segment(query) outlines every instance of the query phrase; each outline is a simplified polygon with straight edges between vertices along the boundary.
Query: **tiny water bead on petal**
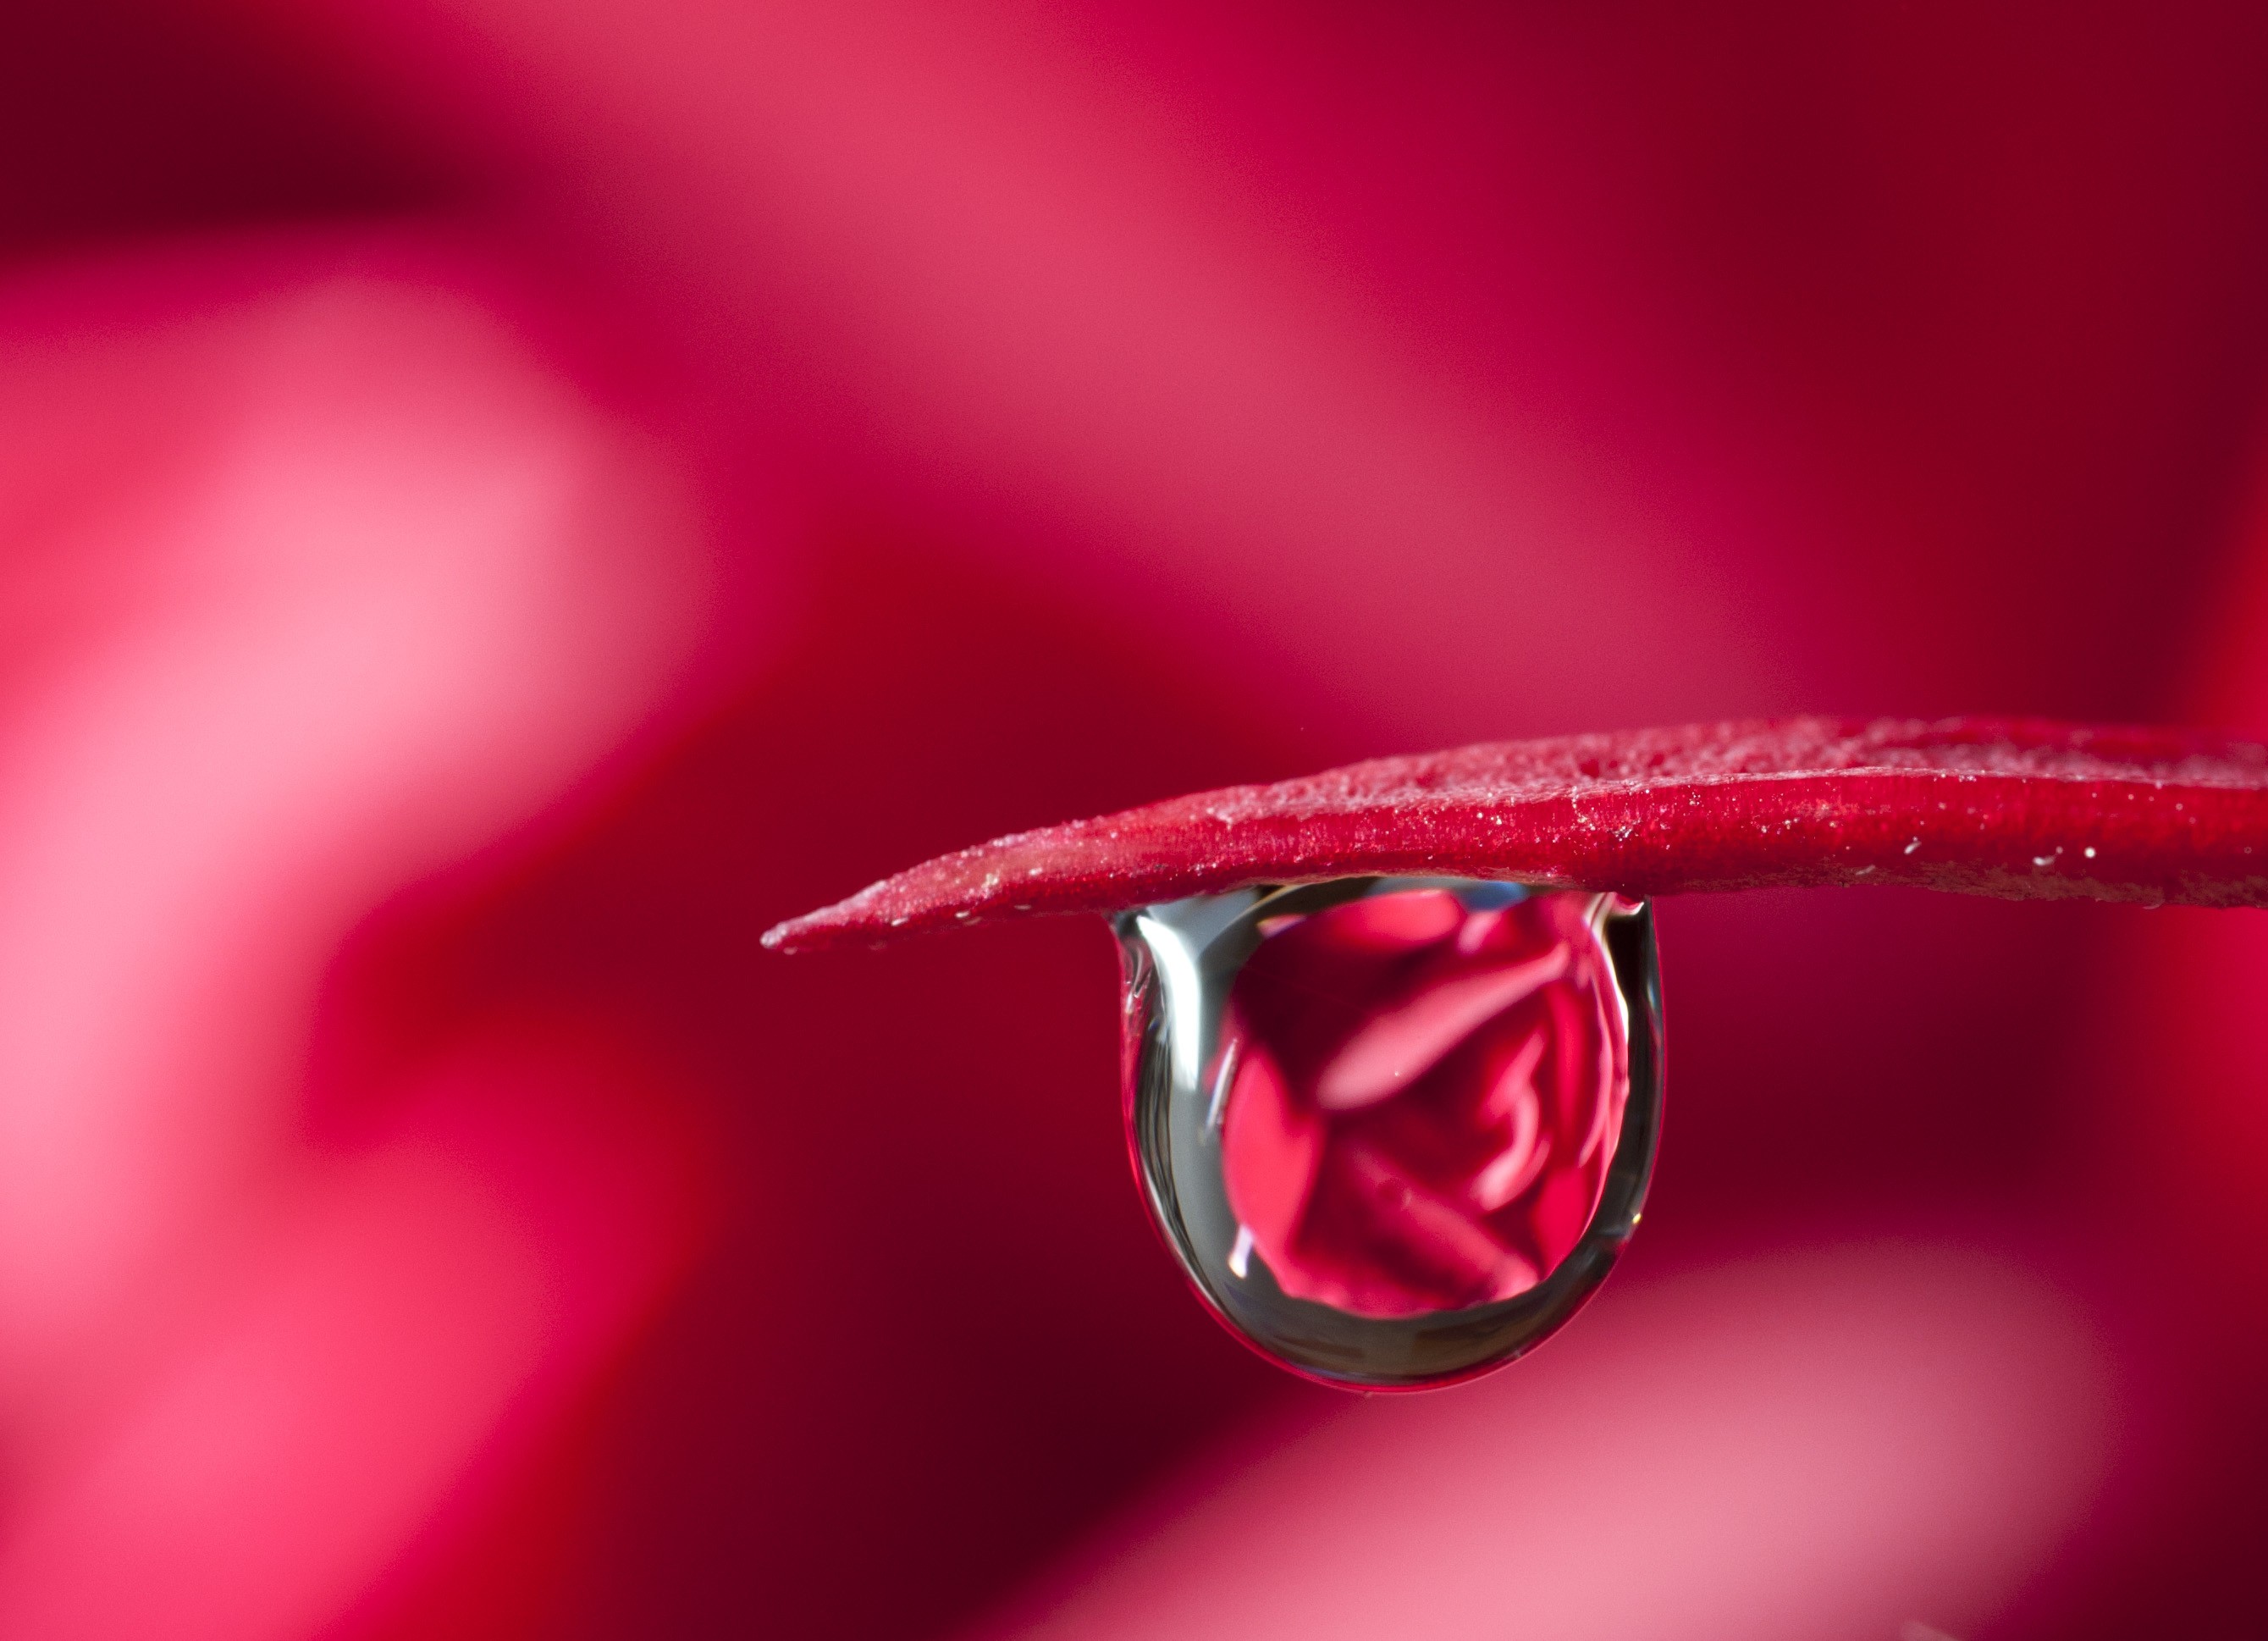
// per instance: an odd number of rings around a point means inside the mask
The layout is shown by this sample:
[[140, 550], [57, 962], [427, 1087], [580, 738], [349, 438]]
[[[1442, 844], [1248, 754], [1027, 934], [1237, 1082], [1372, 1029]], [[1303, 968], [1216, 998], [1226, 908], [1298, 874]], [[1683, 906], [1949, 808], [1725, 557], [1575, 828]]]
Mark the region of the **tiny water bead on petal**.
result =
[[1659, 983], [1649, 908], [1612, 895], [1461, 879], [1367, 877], [1204, 897], [1126, 912], [1116, 918], [1127, 982], [1123, 1067], [1130, 1143], [1146, 1198], [1164, 1237], [1210, 1308], [1256, 1349], [1298, 1373], [1352, 1388], [1414, 1388], [1466, 1378], [1510, 1361], [1561, 1326], [1602, 1281], [1637, 1221], [1658, 1137], [1662, 1082]]

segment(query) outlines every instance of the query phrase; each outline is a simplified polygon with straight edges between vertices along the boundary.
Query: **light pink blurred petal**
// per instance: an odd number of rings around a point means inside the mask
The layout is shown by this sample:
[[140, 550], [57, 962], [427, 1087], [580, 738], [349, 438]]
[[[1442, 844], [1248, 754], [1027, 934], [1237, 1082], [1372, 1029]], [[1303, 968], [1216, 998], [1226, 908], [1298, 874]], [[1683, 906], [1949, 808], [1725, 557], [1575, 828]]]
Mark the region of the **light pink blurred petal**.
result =
[[311, 1634], [352, 1603], [415, 1534], [468, 1464], [514, 1419], [524, 1423], [587, 1371], [642, 1313], [683, 1255], [688, 1216], [669, 1200], [684, 1187], [634, 1090], [604, 1091], [596, 1122], [584, 1078], [491, 1055], [460, 1067], [423, 1091], [425, 1110], [371, 1154], [304, 1179], [207, 1315], [188, 1329], [150, 1383], [110, 1416], [92, 1448], [40, 1489], [0, 1548], [0, 1635], [269, 1641]]
[[1205, 1635], [1249, 1641], [1517, 1636], [1527, 1641], [1887, 1641], [1916, 1619], [1957, 1635], [1992, 1616], [2087, 1515], [2110, 1455], [2111, 1384], [2102, 1347], [2059, 1296], [2021, 1267], [1973, 1249], [1887, 1247], [1772, 1258], [1609, 1296], [1582, 1323], [1514, 1371], [1440, 1397], [1371, 1400], [1270, 1451], [1226, 1455], [1210, 1479], [1101, 1542], [991, 1635], [1121, 1640]]
[[[34, 329], [21, 347], [39, 393], [7, 395], [0, 445], [25, 425], [75, 434], [54, 465], [78, 459], [99, 481], [18, 517], [0, 553], [92, 582], [71, 646], [15, 685], [0, 714], [0, 1387], [18, 1386], [130, 1305], [276, 1142], [320, 968], [353, 920], [394, 888], [479, 846], [551, 799], [652, 709], [699, 624], [699, 578], [683, 506], [644, 455], [547, 375], [468, 301], [442, 292], [342, 276], [124, 335]], [[165, 382], [122, 410], [107, 395], [116, 373], [139, 366]]]
[[[11, 607], [22, 640], [0, 689], [0, 1419], [14, 1444], [14, 1489], [0, 1527], [0, 1633], [293, 1637], [331, 1621], [394, 1560], [479, 1455], [587, 1376], [623, 1338], [684, 1257], [681, 1181], [656, 1181], [653, 1146], [581, 1138], [572, 1101], [497, 1099], [515, 1088], [571, 1091], [578, 1077], [504, 1062], [465, 1073], [431, 1100], [438, 1115], [359, 1164], [320, 1161], [300, 1140], [301, 1075], [319, 985], [344, 935], [381, 899], [555, 807], [661, 707], [704, 629], [706, 572], [698, 527], [666, 466], [513, 338], [512, 322], [439, 277], [379, 276], [270, 249], [57, 278], [0, 307], [0, 577], [33, 595]], [[598, 1102], [641, 1103], [664, 1150], [671, 1120], [635, 1071], [604, 1083]], [[479, 1135], [463, 1128], [474, 1105], [496, 1108]]]

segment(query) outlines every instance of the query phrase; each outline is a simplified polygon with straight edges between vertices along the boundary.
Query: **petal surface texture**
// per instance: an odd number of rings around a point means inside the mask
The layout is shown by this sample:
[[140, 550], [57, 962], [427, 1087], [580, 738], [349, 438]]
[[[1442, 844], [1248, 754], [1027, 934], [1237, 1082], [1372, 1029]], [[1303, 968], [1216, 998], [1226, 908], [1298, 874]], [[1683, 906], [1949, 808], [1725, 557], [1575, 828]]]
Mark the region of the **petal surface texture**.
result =
[[1425, 755], [1377, 759], [1278, 784], [1227, 788], [1008, 837], [932, 861], [766, 933], [765, 944], [792, 950], [949, 925], [1000, 913], [1102, 912], [1252, 885], [1378, 874], [1447, 874], [1651, 894], [1778, 887], [1891, 883], [2021, 899], [2071, 898], [2218, 906], [2268, 905], [2268, 748], [2189, 732], [2005, 720], [1852, 721], [1803, 717], [1485, 744]]

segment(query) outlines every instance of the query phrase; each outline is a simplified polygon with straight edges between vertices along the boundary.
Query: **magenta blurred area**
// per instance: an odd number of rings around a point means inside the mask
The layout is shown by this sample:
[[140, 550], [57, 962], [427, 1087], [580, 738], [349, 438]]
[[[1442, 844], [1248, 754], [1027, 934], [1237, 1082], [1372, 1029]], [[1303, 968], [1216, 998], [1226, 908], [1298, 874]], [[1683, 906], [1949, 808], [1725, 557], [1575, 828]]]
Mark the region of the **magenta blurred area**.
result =
[[2251, 5], [1602, 6], [452, 0], [24, 0], [0, 58], [0, 1635], [33, 1637], [1770, 1637], [2244, 1635], [2256, 1628], [2268, 1247], [2268, 947], [2256, 915], [2017, 906], [1881, 891], [1674, 901], [1660, 911], [1671, 1050], [1667, 1140], [1643, 1234], [1597, 1305], [1529, 1364], [1437, 1399], [1362, 1403], [1275, 1373], [1208, 1321], [1142, 1221], [1118, 1132], [1114, 952], [1099, 926], [1044, 923], [792, 962], [759, 950], [761, 928], [942, 848], [1179, 791], [1472, 739], [1796, 710], [2193, 720], [2268, 730], [2268, 516], [2257, 457], [2268, 361], [2268, 16]]

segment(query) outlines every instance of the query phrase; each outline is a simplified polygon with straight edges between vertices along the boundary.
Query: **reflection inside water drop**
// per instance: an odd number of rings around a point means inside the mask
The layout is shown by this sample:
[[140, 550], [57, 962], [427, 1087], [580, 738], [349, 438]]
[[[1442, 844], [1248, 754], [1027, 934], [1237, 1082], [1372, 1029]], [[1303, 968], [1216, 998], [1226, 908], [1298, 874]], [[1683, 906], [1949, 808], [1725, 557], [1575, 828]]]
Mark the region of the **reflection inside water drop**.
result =
[[1256, 1348], [1299, 1373], [1359, 1388], [1409, 1387], [1447, 1382], [1506, 1363], [1556, 1330], [1601, 1282], [1636, 1222], [1655, 1147], [1661, 1096], [1659, 987], [1649, 910], [1611, 895], [1450, 879], [1364, 878], [1202, 898], [1135, 910], [1116, 919], [1127, 971], [1124, 1069], [1130, 1141], [1158, 1225], [1209, 1306]]

